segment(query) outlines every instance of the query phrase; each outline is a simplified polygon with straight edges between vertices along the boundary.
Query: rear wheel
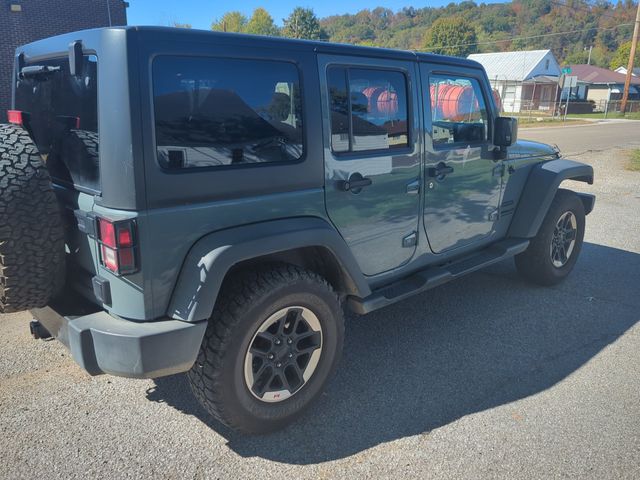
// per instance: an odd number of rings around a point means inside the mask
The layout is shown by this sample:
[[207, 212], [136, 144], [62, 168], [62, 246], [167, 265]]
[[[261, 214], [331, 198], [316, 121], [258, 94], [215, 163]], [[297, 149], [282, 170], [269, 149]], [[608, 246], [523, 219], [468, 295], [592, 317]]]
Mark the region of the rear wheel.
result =
[[583, 203], [573, 191], [559, 189], [553, 201], [536, 237], [531, 242], [526, 251], [516, 256], [515, 260], [516, 266], [520, 274], [531, 282], [541, 285], [547, 286], [559, 283], [572, 271], [581, 250], [585, 228], [585, 215]]
[[343, 316], [339, 298], [323, 278], [312, 272], [290, 265], [275, 265], [235, 276], [225, 285], [208, 326], [198, 358], [189, 374], [191, 386], [197, 398], [212, 415], [230, 427], [248, 433], [263, 433], [279, 429], [296, 419], [322, 391], [334, 372], [341, 354], [344, 332]]
[[45, 306], [51, 298], [61, 287], [64, 277], [64, 232], [62, 220], [47, 168], [44, 164], [36, 146], [25, 129], [16, 125], [0, 125], [0, 313], [7, 313]]

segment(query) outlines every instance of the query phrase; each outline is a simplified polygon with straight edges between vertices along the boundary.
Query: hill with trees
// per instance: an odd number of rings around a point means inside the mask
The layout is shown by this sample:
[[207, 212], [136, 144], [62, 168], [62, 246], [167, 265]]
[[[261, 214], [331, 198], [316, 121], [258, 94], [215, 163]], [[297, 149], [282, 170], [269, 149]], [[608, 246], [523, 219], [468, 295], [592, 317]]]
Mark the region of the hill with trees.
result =
[[318, 19], [311, 9], [296, 7], [288, 18], [283, 19], [283, 27], [279, 28], [265, 9], [257, 8], [249, 19], [238, 11], [231, 11], [212, 23], [212, 29], [219, 30], [325, 40], [334, 42], [435, 52], [450, 55], [465, 56], [471, 53], [551, 48], [561, 63], [587, 63], [590, 46], [592, 64], [608, 68], [624, 56], [624, 51], [631, 36], [637, 3], [632, 0], [619, 0], [615, 3], [604, 0], [514, 0], [506, 3], [488, 4], [465, 1], [441, 7], [406, 7], [397, 12], [381, 7], [362, 10], [354, 14], [337, 15]]

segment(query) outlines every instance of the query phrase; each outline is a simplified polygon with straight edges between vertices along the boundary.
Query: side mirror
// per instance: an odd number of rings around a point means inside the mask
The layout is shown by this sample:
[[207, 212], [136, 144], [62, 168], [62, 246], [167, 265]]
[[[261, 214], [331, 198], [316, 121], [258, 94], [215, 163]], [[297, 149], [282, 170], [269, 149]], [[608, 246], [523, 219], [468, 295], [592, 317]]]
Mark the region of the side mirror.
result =
[[494, 138], [493, 142], [495, 146], [504, 147], [508, 147], [512, 145], [517, 141], [518, 125], [517, 118], [509, 117], [496, 117], [494, 124]]

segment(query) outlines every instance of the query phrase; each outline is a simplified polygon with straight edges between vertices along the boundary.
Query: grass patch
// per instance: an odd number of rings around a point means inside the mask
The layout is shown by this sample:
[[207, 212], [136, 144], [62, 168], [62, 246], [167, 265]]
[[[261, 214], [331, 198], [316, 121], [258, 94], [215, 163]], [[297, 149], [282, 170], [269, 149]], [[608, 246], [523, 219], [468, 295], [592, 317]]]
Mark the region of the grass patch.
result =
[[530, 119], [523, 117], [518, 117], [518, 122], [519, 128], [544, 127], [560, 127], [572, 125], [580, 125], [589, 123], [593, 123], [585, 120], [575, 119], [568, 119], [564, 122], [560, 119], [556, 119], [546, 118], [539, 120], [534, 117]]
[[636, 150], [632, 150], [629, 156], [629, 160], [627, 166], [628, 170], [640, 172], [640, 149], [634, 149]]
[[[631, 112], [624, 115], [620, 113], [616, 112], [609, 112], [606, 117], [608, 119], [619, 119], [640, 120], [640, 112]], [[599, 113], [579, 114], [569, 114], [568, 117], [571, 118], [602, 119], [606, 118], [603, 112]]]

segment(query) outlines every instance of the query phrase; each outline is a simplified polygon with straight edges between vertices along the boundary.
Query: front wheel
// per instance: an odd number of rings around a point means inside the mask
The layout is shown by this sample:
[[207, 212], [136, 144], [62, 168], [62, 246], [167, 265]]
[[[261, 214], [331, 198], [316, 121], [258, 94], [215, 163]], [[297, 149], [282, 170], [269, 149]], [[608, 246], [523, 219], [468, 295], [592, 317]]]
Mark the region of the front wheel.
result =
[[585, 213], [583, 203], [575, 193], [569, 190], [559, 189], [536, 236], [531, 242], [526, 251], [516, 256], [515, 261], [518, 272], [529, 281], [544, 286], [554, 285], [560, 282], [571, 272], [574, 267], [582, 247], [585, 229]]
[[266, 433], [283, 427], [299, 416], [321, 392], [335, 370], [342, 350], [344, 331], [343, 315], [339, 299], [328, 283], [315, 273], [290, 265], [276, 265], [237, 275], [225, 285], [208, 326], [198, 358], [188, 375], [194, 395], [212, 415], [226, 425], [246, 433]]

